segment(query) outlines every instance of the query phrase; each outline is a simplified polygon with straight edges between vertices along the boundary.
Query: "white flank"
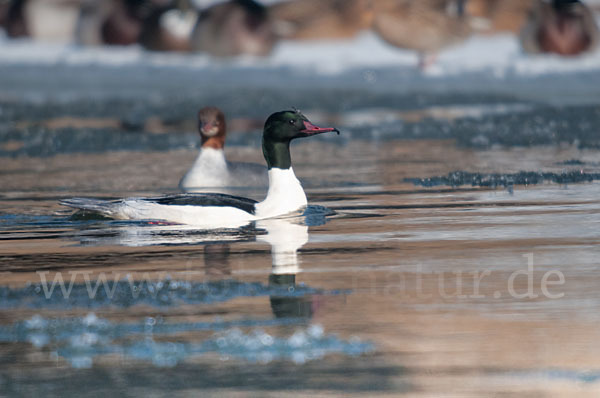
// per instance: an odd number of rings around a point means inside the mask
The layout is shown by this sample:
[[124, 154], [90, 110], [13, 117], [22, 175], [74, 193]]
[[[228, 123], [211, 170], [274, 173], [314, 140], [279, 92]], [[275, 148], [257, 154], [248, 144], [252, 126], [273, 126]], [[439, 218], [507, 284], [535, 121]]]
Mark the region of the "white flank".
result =
[[126, 219], [159, 220], [181, 224], [187, 224], [205, 228], [238, 228], [256, 219], [256, 217], [238, 208], [223, 206], [164, 205], [137, 199], [130, 199], [121, 204], [120, 214]]
[[68, 206], [97, 212], [116, 219], [131, 220], [159, 220], [173, 223], [193, 225], [204, 228], [235, 228], [243, 226], [252, 221], [278, 217], [299, 211], [307, 205], [307, 199], [300, 183], [295, 176], [292, 168], [286, 170], [274, 168], [269, 171], [269, 189], [265, 200], [255, 205], [256, 213], [252, 214], [238, 208], [227, 206], [166, 205], [139, 198], [127, 199], [121, 202], [116, 202], [75, 198], [61, 202]]
[[302, 187], [295, 175], [292, 168], [284, 169], [272, 168], [269, 172], [269, 189], [265, 200], [256, 204], [256, 215], [251, 214], [236, 208], [224, 206], [190, 206], [164, 205], [137, 199], [127, 200], [121, 204], [117, 212], [120, 217], [127, 219], [137, 219], [162, 220], [176, 223], [196, 225], [209, 228], [235, 228], [252, 221], [277, 217], [300, 210], [307, 205], [307, 199]]

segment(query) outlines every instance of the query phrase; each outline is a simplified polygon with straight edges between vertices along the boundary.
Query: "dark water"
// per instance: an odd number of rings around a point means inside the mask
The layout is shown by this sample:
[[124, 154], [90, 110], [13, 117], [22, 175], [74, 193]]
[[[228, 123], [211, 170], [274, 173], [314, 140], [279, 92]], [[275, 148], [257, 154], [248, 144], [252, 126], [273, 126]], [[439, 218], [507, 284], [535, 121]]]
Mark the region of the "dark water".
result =
[[[209, 88], [202, 93], [181, 88], [194, 77], [182, 73], [170, 82], [182, 92], [167, 91], [168, 83], [144, 75], [133, 80], [127, 95], [110, 97], [110, 87], [118, 80], [105, 71], [97, 72], [108, 84], [87, 82], [94, 95], [78, 91], [76, 82], [53, 94], [58, 83], [68, 82], [63, 72], [55, 70], [56, 82], [27, 79], [7, 84], [0, 109], [0, 275], [0, 396], [101, 395], [285, 396], [289, 395], [378, 396], [596, 396], [600, 385], [598, 310], [600, 205], [599, 110], [597, 100], [583, 88], [561, 105], [539, 93], [493, 89], [487, 93], [472, 88], [451, 87], [440, 95], [430, 81], [410, 86], [412, 93], [384, 86], [346, 85], [334, 77], [325, 88], [286, 92], [275, 87]], [[59, 199], [77, 196], [112, 198], [172, 193], [195, 155], [194, 113], [210, 97], [225, 104], [233, 126], [226, 155], [232, 160], [262, 162], [259, 144], [262, 119], [272, 106], [300, 105], [314, 119], [339, 126], [343, 134], [294, 143], [292, 150], [295, 171], [306, 187], [311, 207], [301, 216], [253, 223], [238, 229], [200, 230], [191, 227], [70, 217], [71, 211], [58, 205]], [[235, 192], [260, 199], [264, 192]], [[238, 96], [256, 99], [254, 108]], [[570, 84], [555, 81], [556, 89]]]

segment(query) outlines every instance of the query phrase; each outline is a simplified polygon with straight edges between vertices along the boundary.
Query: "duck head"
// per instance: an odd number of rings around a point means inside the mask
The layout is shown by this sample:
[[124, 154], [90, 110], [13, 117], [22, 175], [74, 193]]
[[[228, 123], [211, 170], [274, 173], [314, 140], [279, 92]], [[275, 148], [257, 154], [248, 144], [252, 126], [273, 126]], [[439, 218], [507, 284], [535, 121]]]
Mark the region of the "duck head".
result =
[[328, 132], [340, 133], [336, 128], [328, 127], [325, 128], [316, 126], [309, 121], [302, 113], [296, 110], [289, 110], [274, 113], [269, 117], [265, 123], [263, 134], [263, 153], [269, 169], [275, 168], [288, 169], [291, 167], [291, 158], [289, 150], [290, 143], [293, 139], [312, 136]]
[[198, 113], [198, 128], [201, 138], [202, 147], [205, 148], [221, 149], [224, 147], [226, 131], [225, 117], [223, 113], [219, 108], [213, 107], [203, 107]]
[[577, 55], [589, 50], [592, 46], [594, 42], [594, 35], [597, 35], [598, 29], [593, 16], [589, 8], [584, 4], [577, 0], [553, 0], [546, 16], [542, 23], [539, 34], [539, 40], [541, 49], [545, 52], [554, 53], [565, 56], [570, 56]]

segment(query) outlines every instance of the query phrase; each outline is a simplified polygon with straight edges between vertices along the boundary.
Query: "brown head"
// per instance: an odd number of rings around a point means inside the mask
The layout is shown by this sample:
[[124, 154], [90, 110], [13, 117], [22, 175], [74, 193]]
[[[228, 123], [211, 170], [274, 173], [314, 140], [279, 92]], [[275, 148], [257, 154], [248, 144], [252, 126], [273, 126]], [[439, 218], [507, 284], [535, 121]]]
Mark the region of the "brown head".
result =
[[201, 138], [201, 143], [203, 148], [223, 149], [225, 143], [226, 129], [225, 117], [223, 113], [219, 108], [213, 107], [203, 107], [198, 113], [198, 127]]

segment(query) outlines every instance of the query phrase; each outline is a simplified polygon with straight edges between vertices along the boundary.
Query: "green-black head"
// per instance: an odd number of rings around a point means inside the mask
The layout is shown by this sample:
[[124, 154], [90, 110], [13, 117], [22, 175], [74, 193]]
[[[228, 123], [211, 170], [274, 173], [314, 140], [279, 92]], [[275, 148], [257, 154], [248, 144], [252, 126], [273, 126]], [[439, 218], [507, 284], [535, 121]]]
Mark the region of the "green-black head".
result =
[[296, 110], [288, 110], [274, 113], [270, 116], [265, 123], [263, 134], [263, 153], [269, 169], [274, 168], [287, 169], [291, 167], [291, 159], [289, 149], [290, 141], [296, 138], [307, 137], [328, 132], [340, 132], [335, 128], [322, 128], [314, 125], [300, 112]]

